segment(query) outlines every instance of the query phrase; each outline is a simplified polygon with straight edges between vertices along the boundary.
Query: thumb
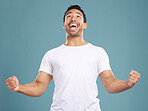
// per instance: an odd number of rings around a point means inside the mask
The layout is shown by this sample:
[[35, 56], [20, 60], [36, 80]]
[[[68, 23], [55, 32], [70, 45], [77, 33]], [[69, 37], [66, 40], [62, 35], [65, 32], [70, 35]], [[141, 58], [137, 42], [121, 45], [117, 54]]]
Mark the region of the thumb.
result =
[[134, 71], [132, 70], [131, 69], [130, 74], [133, 74]]
[[13, 76], [12, 78], [15, 82], [18, 87], [19, 83], [19, 82], [16, 76]]
[[12, 78], [14, 81], [16, 85], [16, 88], [14, 90], [15, 92], [19, 91], [19, 82], [17, 78], [18, 77], [13, 76]]

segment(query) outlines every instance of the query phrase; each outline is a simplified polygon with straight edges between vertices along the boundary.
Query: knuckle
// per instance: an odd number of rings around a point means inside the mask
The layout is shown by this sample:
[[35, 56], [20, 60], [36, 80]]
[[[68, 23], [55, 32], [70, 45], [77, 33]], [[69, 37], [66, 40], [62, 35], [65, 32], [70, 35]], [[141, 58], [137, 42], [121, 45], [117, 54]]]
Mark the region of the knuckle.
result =
[[10, 79], [7, 79], [6, 82], [10, 81]]
[[140, 76], [136, 77], [139, 79], [140, 79]]
[[132, 73], [131, 76], [134, 76], [136, 74]]
[[9, 77], [9, 80], [12, 80], [12, 77]]
[[132, 79], [133, 79], [133, 76], [129, 77]]
[[13, 80], [9, 80], [6, 82], [11, 82]]

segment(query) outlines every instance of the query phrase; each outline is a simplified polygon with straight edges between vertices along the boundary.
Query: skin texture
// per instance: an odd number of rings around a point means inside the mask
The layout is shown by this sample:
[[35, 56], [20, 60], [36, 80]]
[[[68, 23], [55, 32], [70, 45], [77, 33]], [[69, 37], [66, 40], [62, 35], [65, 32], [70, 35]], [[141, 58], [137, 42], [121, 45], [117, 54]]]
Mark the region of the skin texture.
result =
[[[83, 15], [79, 10], [75, 9], [72, 9], [68, 11], [65, 17], [65, 22], [63, 22], [63, 28], [65, 29], [66, 33], [66, 43], [64, 43], [64, 45], [69, 46], [79, 46], [87, 44], [89, 42], [86, 42], [83, 38], [83, 30], [87, 28], [87, 23], [84, 23], [84, 20]], [[6, 81], [6, 87], [12, 91], [17, 92], [24, 94], [28, 96], [34, 97], [38, 97], [42, 95], [45, 91], [48, 85], [51, 81], [53, 77], [47, 73], [45, 72], [40, 71], [34, 82], [23, 85], [20, 85], [18, 80], [17, 77], [13, 76], [14, 77], [9, 77]], [[128, 81], [123, 81], [115, 78], [111, 70], [105, 70], [107, 71], [103, 71], [99, 76], [106, 90], [110, 93], [118, 93], [131, 88], [135, 86], [135, 84], [139, 81], [140, 77], [140, 75], [138, 72], [131, 70], [130, 75], [129, 73]], [[77, 26], [77, 28], [72, 29], [70, 28], [70, 24], [76, 24]]]
[[45, 72], [40, 71], [34, 82], [23, 85], [20, 85], [18, 80], [17, 77], [14, 76], [7, 79], [6, 81], [6, 85], [11, 91], [18, 92], [24, 94], [28, 96], [34, 97], [38, 97], [42, 95], [45, 91], [48, 85], [52, 79], [52, 76]]
[[[66, 33], [66, 41], [65, 45], [68, 46], [79, 46], [87, 44], [89, 42], [86, 42], [83, 38], [83, 30], [87, 28], [87, 23], [84, 23], [84, 20], [83, 15], [79, 10], [75, 9], [72, 9], [68, 11], [65, 17], [65, 22], [63, 24], [63, 28], [65, 29]], [[71, 23], [75, 23], [79, 26], [78, 27], [75, 31], [71, 31], [69, 27], [69, 26]]]
[[104, 71], [99, 75], [103, 84], [103, 85], [108, 92], [111, 93], [118, 93], [123, 91], [134, 87], [137, 82], [138, 82], [140, 78], [140, 74], [138, 72], [131, 70], [130, 74], [128, 78], [128, 81], [125, 81], [117, 79], [113, 76], [113, 74], [111, 70], [108, 70]]

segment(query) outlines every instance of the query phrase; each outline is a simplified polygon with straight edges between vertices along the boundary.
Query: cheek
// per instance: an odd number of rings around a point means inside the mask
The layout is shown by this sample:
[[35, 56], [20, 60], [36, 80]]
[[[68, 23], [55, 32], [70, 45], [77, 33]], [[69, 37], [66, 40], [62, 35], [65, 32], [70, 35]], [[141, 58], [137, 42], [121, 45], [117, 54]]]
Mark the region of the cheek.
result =
[[63, 28], [66, 28], [67, 26], [67, 22], [65, 21], [64, 25], [63, 23]]
[[65, 23], [65, 27], [67, 27], [69, 23], [69, 21], [68, 19]]
[[83, 24], [84, 20], [84, 19], [82, 18], [80, 19]]
[[71, 18], [66, 18], [65, 21], [67, 23], [69, 23], [70, 19]]
[[82, 24], [84, 24], [83, 19], [79, 19], [80, 24], [84, 25]]

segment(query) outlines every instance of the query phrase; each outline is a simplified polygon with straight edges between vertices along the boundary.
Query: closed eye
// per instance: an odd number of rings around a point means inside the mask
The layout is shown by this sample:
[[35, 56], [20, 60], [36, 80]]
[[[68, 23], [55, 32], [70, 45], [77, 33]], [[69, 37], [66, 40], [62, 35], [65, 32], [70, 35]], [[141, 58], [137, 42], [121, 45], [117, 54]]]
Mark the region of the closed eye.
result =
[[69, 14], [67, 17], [71, 17]]

